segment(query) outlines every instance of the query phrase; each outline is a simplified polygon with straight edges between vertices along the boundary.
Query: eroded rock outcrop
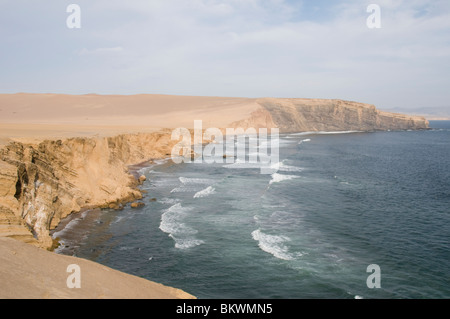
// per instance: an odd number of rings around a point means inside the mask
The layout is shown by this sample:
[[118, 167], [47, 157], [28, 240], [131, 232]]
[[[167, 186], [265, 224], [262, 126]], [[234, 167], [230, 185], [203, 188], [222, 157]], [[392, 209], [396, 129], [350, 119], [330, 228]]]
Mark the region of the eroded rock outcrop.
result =
[[146, 161], [152, 158], [160, 158], [168, 155], [174, 142], [170, 140], [170, 134], [161, 132], [155, 133], [123, 135], [104, 138], [73, 138], [65, 140], [45, 141], [37, 145], [30, 145], [14, 142], [0, 150], [0, 236], [16, 238], [49, 249], [53, 244], [49, 231], [57, 226], [63, 217], [87, 207], [99, 207], [104, 208], [141, 199], [143, 194], [135, 187], [140, 183], [127, 170], [128, 165]]
[[19, 168], [14, 165], [9, 164], [3, 161], [0, 161], [0, 232], [1, 236], [13, 238], [29, 243], [34, 244], [38, 244], [31, 231], [21, 216], [17, 214], [19, 207], [18, 197], [20, 197], [20, 193], [22, 189], [21, 180], [18, 175], [20, 171]]

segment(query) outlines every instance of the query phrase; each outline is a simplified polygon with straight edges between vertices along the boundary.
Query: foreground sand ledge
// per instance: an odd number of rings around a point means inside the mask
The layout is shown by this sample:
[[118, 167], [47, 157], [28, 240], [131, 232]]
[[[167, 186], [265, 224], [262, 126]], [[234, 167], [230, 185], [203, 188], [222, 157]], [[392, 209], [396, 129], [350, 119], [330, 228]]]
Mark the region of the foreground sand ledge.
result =
[[[128, 166], [154, 159], [168, 157], [175, 142], [170, 139], [172, 129], [178, 127], [192, 128], [194, 120], [202, 119], [205, 127], [280, 128], [280, 132], [323, 131], [370, 131], [383, 130], [426, 129], [429, 123], [423, 118], [383, 112], [368, 104], [337, 100], [307, 99], [258, 99], [168, 96], [154, 95], [120, 96], [104, 96], [94, 95], [76, 96], [52, 94], [2, 94], [0, 99], [0, 253], [3, 257], [0, 264], [1, 287], [0, 296], [14, 298], [19, 296], [16, 291], [24, 293], [19, 297], [46, 298], [108, 298], [125, 297], [120, 290], [120, 286], [110, 286], [105, 282], [85, 284], [92, 292], [85, 290], [67, 292], [65, 285], [68, 258], [40, 250], [32, 245], [46, 249], [52, 247], [53, 243], [50, 232], [68, 215], [89, 207], [113, 208], [142, 198], [138, 181], [128, 170]], [[77, 260], [100, 277], [113, 273], [120, 277], [116, 272], [90, 262]], [[45, 263], [46, 258], [63, 268], [52, 279], [51, 264]], [[127, 292], [132, 298], [151, 298], [152, 294], [135, 296]], [[39, 287], [39, 282], [48, 282], [50, 287]], [[165, 298], [165, 294], [154, 293], [155, 298]], [[137, 288], [143, 283], [130, 279]], [[36, 281], [29, 275], [30, 271], [41, 281]], [[27, 247], [11, 239], [31, 244]], [[112, 290], [101, 290], [104, 284]], [[129, 278], [123, 274], [124, 285]]]
[[[0, 238], [0, 298], [29, 299], [193, 299], [193, 296], [181, 290], [169, 287], [117, 271], [94, 262], [74, 257], [60, 255], [8, 238]], [[68, 288], [67, 279], [73, 272], [67, 272], [68, 265], [78, 265], [80, 269], [80, 288]]]

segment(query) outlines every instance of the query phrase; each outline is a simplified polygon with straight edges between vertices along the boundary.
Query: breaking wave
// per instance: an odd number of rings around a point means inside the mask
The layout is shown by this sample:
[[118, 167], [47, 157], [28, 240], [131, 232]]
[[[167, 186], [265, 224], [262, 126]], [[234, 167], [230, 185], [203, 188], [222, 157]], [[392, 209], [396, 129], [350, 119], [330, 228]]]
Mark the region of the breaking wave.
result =
[[200, 245], [204, 243], [202, 240], [198, 240], [195, 236], [198, 232], [198, 231], [186, 225], [184, 222], [192, 208], [188, 207], [184, 207], [179, 203], [178, 203], [165, 210], [161, 217], [159, 229], [168, 234], [175, 242], [175, 248], [182, 249], [186, 249], [194, 247]]
[[266, 252], [271, 254], [275, 257], [279, 259], [286, 260], [293, 260], [294, 256], [288, 252], [288, 248], [283, 244], [290, 241], [291, 239], [285, 236], [281, 236], [271, 235], [264, 233], [259, 229], [252, 232], [252, 238], [256, 241], [258, 241], [258, 245], [260, 249]]
[[205, 189], [198, 192], [192, 197], [195, 198], [199, 198], [206, 197], [212, 194], [215, 194], [215, 188], [214, 188], [211, 186], [210, 186]]
[[295, 179], [296, 178], [300, 178], [300, 176], [294, 175], [287, 175], [276, 173], [275, 173], [271, 175], [272, 177], [272, 178], [269, 184], [278, 183], [287, 180]]

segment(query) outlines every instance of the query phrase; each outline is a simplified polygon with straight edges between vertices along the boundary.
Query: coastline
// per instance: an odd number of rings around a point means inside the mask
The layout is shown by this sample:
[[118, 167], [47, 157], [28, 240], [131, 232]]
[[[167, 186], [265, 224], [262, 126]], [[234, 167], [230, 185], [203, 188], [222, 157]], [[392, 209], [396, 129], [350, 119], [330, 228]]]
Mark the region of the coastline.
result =
[[[63, 218], [58, 224], [55, 228], [50, 230], [48, 234], [52, 237], [53, 245], [48, 250], [53, 252], [57, 252], [69, 247], [62, 247], [63, 242], [61, 242], [61, 238], [57, 235], [62, 232], [64, 233], [66, 229], [72, 221], [75, 221], [80, 218], [85, 219], [87, 214], [91, 215], [100, 212], [104, 209], [109, 209], [117, 211], [122, 211], [126, 205], [132, 204], [134, 202], [140, 202], [140, 200], [136, 200], [126, 201], [129, 199], [125, 199], [125, 200], [115, 205], [109, 207], [91, 206], [82, 207], [79, 212], [74, 212]], [[139, 179], [142, 175], [139, 171], [150, 167], [157, 164], [155, 161], [165, 160], [158, 158], [154, 158], [137, 164], [128, 165], [127, 168], [129, 174], [133, 176], [137, 183], [136, 190], [141, 192], [142, 196], [141, 200], [145, 197], [146, 191], [139, 188], [143, 183], [139, 183]], [[81, 240], [80, 238], [76, 238], [75, 241]]]
[[[379, 112], [373, 107], [362, 103], [328, 100], [284, 99], [247, 99], [144, 96], [131, 97], [138, 100], [139, 107], [135, 111], [131, 107], [122, 111], [140, 114], [147, 100], [153, 103], [155, 98], [159, 102], [148, 107], [142, 119], [128, 117], [119, 122], [117, 115], [110, 117], [106, 116], [100, 117], [98, 112], [105, 107], [102, 96], [72, 97], [76, 99], [87, 99], [90, 104], [75, 109], [71, 106], [71, 96], [62, 96], [63, 105], [57, 115], [52, 115], [55, 108], [46, 102], [58, 102], [58, 95], [20, 95], [0, 95], [0, 102], [3, 112], [8, 112], [7, 107], [16, 108], [23, 118], [13, 115], [2, 118], [0, 140], [0, 194], [0, 237], [10, 237], [0, 245], [12, 246], [11, 238], [45, 249], [50, 249], [55, 245], [49, 233], [58, 226], [61, 220], [70, 215], [95, 208], [112, 208], [141, 199], [143, 195], [139, 189], [138, 170], [151, 161], [166, 158], [177, 141], [172, 141], [170, 137], [171, 128], [161, 129], [161, 125], [168, 127], [190, 127], [194, 120], [206, 116], [205, 125], [220, 127], [266, 128], [281, 127], [281, 132], [304, 131], [344, 131], [376, 129], [380, 130], [399, 129], [421, 129], [429, 126], [425, 119]], [[37, 101], [31, 115], [27, 113], [28, 108], [22, 108], [23, 99]], [[6, 273], [13, 270], [5, 259], [1, 265]], [[96, 116], [93, 124], [86, 126], [86, 115]], [[166, 112], [162, 111], [161, 98], [168, 104]], [[121, 104], [109, 106], [118, 111]], [[59, 296], [45, 294], [40, 296], [52, 298]], [[159, 110], [153, 119], [152, 111]], [[87, 292], [85, 298], [94, 297]], [[80, 110], [88, 113], [78, 115]], [[123, 102], [123, 97], [115, 98]], [[143, 125], [148, 120], [151, 125]], [[56, 123], [69, 123], [65, 126]], [[188, 108], [182, 101], [187, 101]]]

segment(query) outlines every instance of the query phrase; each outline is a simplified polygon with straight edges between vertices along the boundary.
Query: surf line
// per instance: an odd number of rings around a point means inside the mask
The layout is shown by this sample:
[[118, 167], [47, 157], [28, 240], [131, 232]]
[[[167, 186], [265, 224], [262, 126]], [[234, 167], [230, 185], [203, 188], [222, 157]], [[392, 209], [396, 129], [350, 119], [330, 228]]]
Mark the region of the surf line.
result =
[[[258, 132], [255, 128], [225, 128], [225, 135], [220, 128], [208, 128], [204, 131], [202, 120], [195, 120], [194, 124], [193, 137], [190, 130], [186, 128], [177, 128], [172, 131], [171, 139], [179, 142], [172, 148], [171, 157], [172, 161], [177, 164], [184, 163], [208, 163], [206, 164], [218, 163], [235, 164], [235, 160], [242, 165], [238, 168], [254, 168], [256, 162], [261, 174], [272, 174], [277, 172], [279, 168], [275, 164], [279, 162], [279, 128], [270, 128], [270, 135], [267, 128], [259, 128]], [[209, 140], [209, 144], [204, 142]]]

